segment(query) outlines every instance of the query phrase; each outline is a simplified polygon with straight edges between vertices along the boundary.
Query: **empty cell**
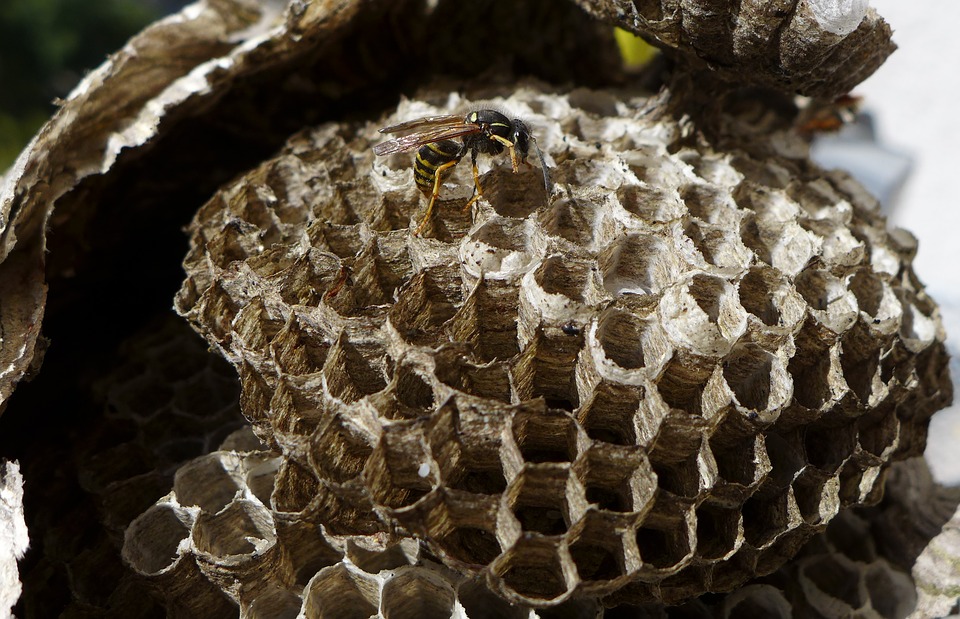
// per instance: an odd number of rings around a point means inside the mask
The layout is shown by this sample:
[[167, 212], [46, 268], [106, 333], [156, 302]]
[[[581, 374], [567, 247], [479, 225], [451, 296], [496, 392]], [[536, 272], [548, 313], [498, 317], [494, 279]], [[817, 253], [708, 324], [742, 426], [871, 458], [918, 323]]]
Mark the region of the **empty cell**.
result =
[[422, 435], [406, 422], [398, 422], [394, 425], [385, 427], [379, 443], [368, 460], [364, 470], [364, 481], [375, 501], [390, 508], [399, 509], [413, 505], [433, 489], [437, 481], [438, 474]]
[[874, 317], [878, 315], [887, 290], [885, 284], [878, 274], [866, 269], [860, 269], [848, 280], [848, 287], [857, 300], [860, 311], [864, 312], [869, 316]]
[[865, 587], [872, 607], [881, 617], [905, 617], [910, 615], [917, 606], [917, 600], [918, 588], [908, 574], [897, 570], [889, 563], [877, 561], [865, 567], [864, 580]]
[[571, 462], [577, 457], [577, 428], [574, 419], [564, 414], [550, 413], [536, 413], [523, 411], [514, 417], [512, 427], [513, 435], [524, 461], [530, 463]]
[[869, 602], [862, 584], [858, 567], [843, 556], [833, 556], [825, 555], [803, 563], [800, 570], [804, 578], [810, 581], [821, 591], [831, 597], [844, 603], [852, 609], [859, 609]]
[[346, 265], [338, 257], [311, 247], [306, 253], [297, 257], [294, 263], [287, 269], [274, 277], [282, 299], [286, 304], [313, 307], [320, 305], [325, 294], [334, 289], [337, 284], [342, 282], [343, 269]]
[[493, 216], [460, 245], [459, 250], [462, 270], [474, 277], [499, 279], [515, 276], [526, 272], [535, 258], [530, 241], [530, 228], [526, 220], [516, 220]]
[[665, 403], [673, 409], [693, 415], [702, 415], [702, 394], [715, 366], [715, 361], [696, 357], [677, 352], [667, 364], [656, 385], [657, 390]]
[[377, 581], [371, 576], [349, 570], [341, 563], [323, 569], [315, 575], [306, 588], [303, 606], [304, 614], [307, 619], [366, 619], [377, 614], [379, 603], [379, 589]]
[[385, 619], [422, 619], [428, 617], [449, 617], [454, 613], [455, 594], [451, 586], [438, 574], [423, 568], [411, 566], [400, 570], [384, 584], [382, 592], [381, 613]]
[[731, 212], [735, 207], [730, 201], [729, 193], [725, 190], [710, 184], [700, 183], [687, 183], [680, 188], [680, 196], [690, 215], [708, 223], [721, 223], [730, 217]]
[[597, 484], [587, 484], [585, 487], [586, 498], [589, 503], [594, 504], [601, 510], [620, 512], [629, 512], [633, 511], [633, 503], [629, 489], [625, 484], [612, 488], [608, 486]]
[[794, 338], [796, 351], [789, 361], [787, 370], [793, 379], [795, 400], [802, 405], [815, 410], [821, 408], [835, 397], [834, 359], [835, 355], [833, 350], [835, 338], [831, 337], [814, 319], [809, 318]]
[[264, 502], [279, 511], [297, 513], [303, 511], [316, 496], [319, 490], [319, 483], [312, 470], [288, 458], [284, 458], [275, 478], [274, 487], [270, 502]]
[[294, 619], [298, 616], [301, 609], [302, 601], [299, 595], [286, 589], [273, 588], [268, 591], [258, 595], [247, 605], [241, 609], [241, 615], [246, 619]]
[[674, 567], [684, 561], [691, 553], [690, 543], [685, 524], [682, 520], [676, 522], [676, 526], [666, 528], [644, 525], [637, 529], [635, 533], [637, 545], [643, 565], [657, 569], [665, 569]]
[[765, 445], [771, 468], [763, 487], [774, 491], [786, 490], [793, 482], [798, 472], [802, 470], [807, 464], [802, 437], [796, 433], [780, 434], [773, 432], [768, 432], [764, 438]]
[[[689, 601], [704, 590], [708, 575], [708, 568], [693, 565], [688, 566], [676, 573], [663, 579], [658, 585], [660, 597], [664, 604], [671, 605]], [[705, 607], [693, 605], [692, 611], [708, 612]], [[680, 612], [674, 611], [675, 615], [682, 616]]]
[[711, 440], [711, 449], [717, 466], [719, 477], [726, 482], [747, 486], [759, 481], [761, 474], [760, 462], [761, 457], [758, 451], [764, 449], [762, 436], [757, 436], [747, 438], [736, 444], [721, 447], [716, 445]]
[[775, 496], [765, 497], [755, 495], [746, 501], [742, 510], [745, 541], [755, 548], [763, 548], [785, 531], [789, 523], [789, 516], [787, 506], [787, 493], [783, 492]]
[[573, 260], [566, 256], [552, 255], [543, 260], [534, 272], [535, 281], [545, 293], [561, 295], [576, 302], [584, 302], [584, 291], [588, 283], [591, 273], [592, 261]]
[[581, 581], [608, 581], [617, 578], [625, 573], [624, 550], [619, 535], [611, 529], [610, 522], [591, 511], [586, 517], [586, 521], [575, 534], [569, 548], [570, 554], [575, 564]]
[[468, 458], [459, 463], [458, 471], [452, 474], [446, 485], [449, 488], [477, 494], [499, 495], [506, 489], [507, 483], [502, 470], [502, 465], [498, 462], [486, 468], [480, 463], [473, 462]]
[[293, 316], [270, 345], [278, 365], [283, 372], [297, 376], [315, 373], [323, 368], [330, 347], [321, 334], [304, 329]]
[[577, 245], [588, 246], [592, 243], [595, 229], [594, 222], [598, 205], [592, 201], [584, 200], [573, 197], [566, 197], [557, 200], [540, 215], [540, 224], [548, 235], [562, 238]]
[[156, 575], [172, 568], [179, 559], [178, 547], [190, 534], [191, 523], [189, 512], [169, 503], [157, 503], [146, 510], [130, 524], [125, 535], [122, 553], [125, 561], [140, 573], [149, 576]]
[[602, 251], [598, 259], [605, 290], [614, 297], [626, 294], [654, 294], [678, 279], [681, 269], [681, 261], [677, 254], [677, 250], [662, 237], [648, 234], [629, 234], [622, 237]]
[[768, 407], [771, 394], [772, 382], [775, 377], [774, 372], [775, 356], [755, 344], [746, 344], [734, 348], [724, 359], [722, 365], [724, 378], [730, 388], [734, 393], [738, 403], [745, 408], [757, 411], [765, 411]]
[[840, 354], [840, 363], [845, 381], [864, 407], [872, 404], [871, 397], [874, 393], [874, 388], [879, 386], [880, 349], [881, 344], [865, 325], [859, 322], [855, 327], [844, 334], [841, 345]]
[[736, 229], [731, 230], [729, 224], [709, 224], [691, 218], [685, 225], [684, 234], [693, 244], [708, 265], [739, 268], [751, 261], [752, 253], [736, 233]]
[[508, 490], [510, 509], [520, 523], [524, 531], [538, 533], [549, 536], [561, 535], [566, 531], [570, 523], [566, 498], [567, 472], [555, 470], [551, 467], [537, 469], [525, 468]]
[[522, 167], [518, 173], [499, 167], [495, 167], [481, 177], [481, 184], [483, 188], [483, 197], [493, 208], [496, 213], [503, 217], [520, 218], [526, 217], [548, 202], [548, 198], [544, 184], [543, 173], [538, 167]]
[[498, 595], [489, 590], [483, 578], [475, 578], [460, 584], [458, 591], [458, 598], [465, 611], [465, 616], [471, 619], [529, 619], [529, 608], [509, 603]]
[[218, 564], [231, 557], [243, 557], [249, 560], [263, 553], [276, 542], [274, 521], [269, 510], [260, 504], [245, 500], [238, 500], [216, 515], [201, 514], [197, 520], [194, 532], [194, 544], [198, 551], [210, 555]]
[[502, 551], [494, 533], [485, 529], [473, 527], [459, 526], [437, 540], [436, 544], [444, 553], [456, 561], [471, 565], [485, 566], [494, 560]]
[[429, 413], [434, 408], [434, 395], [432, 387], [422, 375], [414, 368], [400, 363], [396, 368], [393, 378], [385, 395], [385, 400], [391, 401], [392, 406], [379, 407], [388, 409], [384, 413], [391, 418], [413, 418], [422, 416]]
[[242, 461], [237, 454], [226, 452], [215, 452], [191, 461], [176, 471], [174, 482], [174, 489], [179, 503], [184, 506], [197, 505], [204, 512], [212, 515], [218, 512], [230, 502], [242, 488], [241, 482], [234, 476]]
[[391, 322], [401, 336], [409, 342], [417, 344], [427, 344], [433, 342], [442, 326], [453, 317], [462, 300], [461, 292], [448, 285], [447, 271], [437, 268], [424, 270], [417, 274], [399, 290], [396, 302], [390, 310], [389, 314]]
[[811, 469], [807, 469], [801, 474], [793, 485], [793, 494], [802, 518], [809, 524], [819, 524], [829, 520], [835, 515], [838, 508], [837, 485], [833, 478], [817, 472]]
[[654, 184], [624, 185], [617, 190], [617, 196], [624, 209], [645, 222], [662, 223], [679, 219], [683, 213], [683, 206], [675, 190], [671, 191]]
[[[367, 538], [361, 537], [354, 539], [348, 539], [345, 545], [344, 558], [348, 559], [358, 568], [368, 574], [375, 575], [385, 570], [394, 570], [401, 567], [411, 565], [416, 562], [418, 549], [417, 542], [411, 539], [402, 540], [383, 546], [375, 538], [372, 542]], [[370, 548], [363, 544], [369, 544]]]
[[517, 334], [517, 328], [519, 309], [519, 287], [494, 280], [483, 279], [479, 281], [473, 290], [447, 326], [452, 340], [468, 344], [473, 355], [485, 362], [510, 359], [520, 352]]
[[568, 525], [561, 507], [554, 505], [541, 505], [536, 502], [523, 499], [519, 499], [513, 504], [512, 511], [519, 522], [524, 532], [533, 532], [548, 536], [554, 536], [561, 535], [567, 531]]
[[543, 398], [548, 407], [566, 410], [573, 410], [580, 404], [574, 378], [574, 373], [577, 356], [580, 350], [579, 342], [574, 341], [567, 337], [547, 337], [539, 327], [532, 340], [525, 347], [512, 366], [512, 372], [516, 394], [520, 400]]
[[264, 306], [262, 299], [256, 297], [241, 309], [232, 324], [233, 330], [246, 348], [261, 353], [268, 348], [271, 342], [284, 327], [284, 321], [278, 317], [271, 316]]
[[700, 492], [701, 480], [699, 466], [699, 452], [695, 452], [684, 459], [679, 461], [663, 461], [658, 459], [656, 451], [651, 457], [651, 465], [657, 476], [658, 487], [676, 496], [692, 498], [697, 496]]
[[534, 541], [520, 541], [510, 552], [506, 558], [497, 565], [496, 572], [501, 577], [506, 588], [525, 598], [541, 601], [547, 601], [555, 599], [566, 593], [568, 589], [559, 557], [553, 544], [546, 543], [540, 540]]
[[855, 423], [848, 423], [842, 426], [837, 427], [821, 424], [812, 424], [804, 428], [804, 447], [807, 460], [812, 465], [828, 473], [836, 472], [852, 455], [857, 445], [857, 435]]
[[315, 431], [311, 438], [310, 460], [323, 476], [337, 483], [343, 483], [357, 476], [365, 465], [373, 450], [374, 437], [369, 436], [357, 426], [342, 419], [338, 416], [332, 416]]
[[[550, 607], [542, 608], [538, 608], [536, 612], [539, 619], [595, 619], [600, 616], [601, 608], [600, 602], [596, 600], [587, 598], [572, 598]], [[603, 610], [603, 617], [609, 617], [610, 609]], [[470, 619], [474, 619], [471, 614]]]
[[858, 441], [862, 450], [879, 458], [887, 459], [897, 447], [899, 443], [898, 439], [900, 434], [900, 422], [893, 410], [887, 407], [881, 407], [883, 414], [869, 417], [865, 416], [858, 421]]
[[643, 345], [643, 336], [647, 326], [647, 322], [631, 313], [611, 308], [601, 314], [596, 333], [597, 340], [601, 347], [606, 358], [624, 369], [635, 369], [644, 367], [645, 363]]
[[326, 380], [326, 384], [330, 394], [349, 403], [382, 390], [386, 385], [384, 368], [385, 354], [380, 343], [370, 342], [351, 342], [343, 333], [328, 353], [323, 369]]
[[739, 507], [727, 507], [705, 503], [696, 509], [697, 529], [697, 553], [700, 558], [708, 560], [720, 560], [736, 549], [740, 538], [741, 530], [741, 519]]
[[250, 492], [265, 505], [269, 507], [279, 467], [283, 458], [277, 457], [265, 459], [259, 462], [253, 458], [247, 458], [247, 465], [249, 469], [245, 477], [246, 484]]
[[767, 326], [778, 326], [782, 319], [780, 311], [777, 305], [777, 296], [787, 285], [782, 276], [778, 271], [770, 267], [753, 267], [740, 281], [738, 288], [740, 302], [746, 311], [755, 316]]
[[596, 387], [591, 399], [577, 410], [576, 417], [591, 439], [623, 446], [636, 445], [636, 432], [634, 422], [644, 390], [639, 387], [618, 386], [602, 383]]

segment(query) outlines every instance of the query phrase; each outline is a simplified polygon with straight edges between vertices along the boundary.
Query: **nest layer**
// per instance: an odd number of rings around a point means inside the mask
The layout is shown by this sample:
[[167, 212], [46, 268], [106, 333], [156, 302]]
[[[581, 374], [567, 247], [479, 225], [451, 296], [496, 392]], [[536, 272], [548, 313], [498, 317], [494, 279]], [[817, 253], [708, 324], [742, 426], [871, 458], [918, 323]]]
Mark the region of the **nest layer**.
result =
[[[238, 369], [243, 385], [242, 408], [260, 436], [285, 457], [271, 499], [275, 508], [349, 535], [401, 529], [424, 538], [447, 567], [487, 577], [490, 587], [511, 601], [543, 606], [582, 596], [677, 602], [709, 590], [728, 590], [757, 574], [772, 572], [843, 507], [875, 500], [886, 464], [922, 450], [927, 418], [950, 397], [939, 315], [911, 272], [912, 238], [887, 231], [870, 198], [849, 178], [811, 167], [801, 143], [784, 132], [720, 152], [692, 138], [689, 126], [660, 113], [659, 102], [578, 91], [562, 96], [526, 89], [492, 103], [526, 119], [546, 154], [555, 187], [546, 196], [538, 168], [513, 173], [496, 159], [481, 177], [483, 197], [469, 213], [462, 212], [472, 184], [466, 163], [452, 176], [422, 237], [412, 234], [422, 204], [411, 178], [409, 154], [375, 162], [376, 125], [325, 125], [293, 138], [281, 154], [223, 190], [201, 210], [191, 228], [192, 246], [177, 307]], [[410, 100], [380, 124], [489, 106], [450, 98], [435, 105]]]

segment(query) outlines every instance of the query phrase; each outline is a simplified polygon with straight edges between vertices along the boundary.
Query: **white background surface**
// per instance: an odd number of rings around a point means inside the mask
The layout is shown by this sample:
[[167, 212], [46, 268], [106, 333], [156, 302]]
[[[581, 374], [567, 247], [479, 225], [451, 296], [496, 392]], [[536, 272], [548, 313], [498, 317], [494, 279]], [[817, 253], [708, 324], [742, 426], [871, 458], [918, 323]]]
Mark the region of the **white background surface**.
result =
[[[898, 49], [874, 75], [853, 91], [865, 97], [864, 108], [875, 117], [879, 142], [912, 156], [914, 168], [891, 215], [891, 224], [911, 231], [920, 241], [914, 268], [930, 294], [940, 305], [948, 335], [948, 346], [954, 358], [951, 362], [955, 386], [960, 378], [960, 215], [960, 22], [960, 0], [872, 0], [871, 4], [892, 26]], [[955, 405], [933, 417], [927, 455], [937, 479], [947, 483], [960, 486], [960, 406]]]

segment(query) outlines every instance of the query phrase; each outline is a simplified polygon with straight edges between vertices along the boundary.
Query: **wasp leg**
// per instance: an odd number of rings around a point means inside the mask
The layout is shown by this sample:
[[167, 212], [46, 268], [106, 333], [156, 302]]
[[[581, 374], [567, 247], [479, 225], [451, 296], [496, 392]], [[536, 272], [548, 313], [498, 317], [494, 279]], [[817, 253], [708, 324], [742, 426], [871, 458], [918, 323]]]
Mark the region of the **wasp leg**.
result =
[[437, 167], [435, 171], [434, 186], [428, 206], [423, 218], [414, 233], [415, 237], [420, 235], [429, 221], [435, 202], [439, 195], [440, 188], [442, 181], [442, 173], [448, 169], [453, 167], [459, 163], [459, 159], [447, 162]]
[[474, 202], [475, 202], [482, 197], [482, 189], [480, 184], [478, 168], [474, 160], [473, 167], [473, 173], [475, 184], [473, 195], [463, 208], [464, 212], [468, 211]]
[[509, 149], [513, 172], [518, 174], [519, 170], [519, 161], [517, 156], [514, 142], [497, 135], [492, 135], [489, 137], [501, 143]]

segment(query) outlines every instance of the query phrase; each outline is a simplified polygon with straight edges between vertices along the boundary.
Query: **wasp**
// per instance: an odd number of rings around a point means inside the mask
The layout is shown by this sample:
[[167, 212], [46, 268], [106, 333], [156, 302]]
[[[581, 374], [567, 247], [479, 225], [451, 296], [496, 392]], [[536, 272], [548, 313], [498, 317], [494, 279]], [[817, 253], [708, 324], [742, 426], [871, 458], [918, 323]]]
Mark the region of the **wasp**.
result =
[[376, 155], [383, 156], [418, 149], [413, 169], [415, 181], [419, 189], [430, 198], [426, 213], [414, 234], [419, 235], [428, 222], [441, 187], [443, 174], [458, 163], [469, 152], [472, 160], [474, 183], [474, 193], [463, 209], [469, 208], [482, 194], [477, 164], [478, 154], [498, 155], [508, 149], [514, 174], [519, 171], [519, 164], [530, 165], [527, 161], [531, 142], [535, 148], [543, 175], [545, 189], [550, 195], [550, 181], [542, 152], [526, 124], [519, 119], [510, 119], [498, 110], [484, 109], [469, 112], [465, 116], [441, 115], [421, 118], [379, 129], [381, 133], [399, 135], [394, 139], [375, 145], [373, 149]]

